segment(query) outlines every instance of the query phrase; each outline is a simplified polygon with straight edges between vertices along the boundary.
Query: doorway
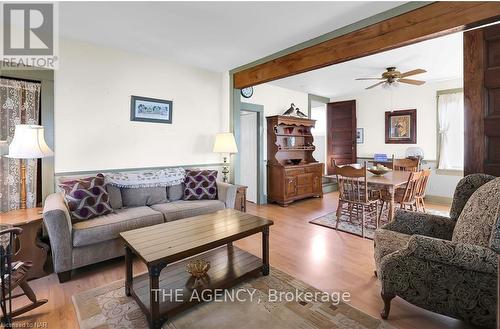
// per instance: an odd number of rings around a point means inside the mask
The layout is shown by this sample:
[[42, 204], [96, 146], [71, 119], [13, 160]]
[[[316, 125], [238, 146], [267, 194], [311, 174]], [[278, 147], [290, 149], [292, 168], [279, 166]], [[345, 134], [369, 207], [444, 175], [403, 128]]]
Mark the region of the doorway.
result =
[[262, 105], [247, 103], [241, 103], [239, 118], [240, 122], [239, 155], [240, 170], [238, 183], [247, 186], [247, 201], [259, 204], [267, 203], [263, 189], [265, 185], [264, 175], [263, 140], [263, 127], [264, 117]]

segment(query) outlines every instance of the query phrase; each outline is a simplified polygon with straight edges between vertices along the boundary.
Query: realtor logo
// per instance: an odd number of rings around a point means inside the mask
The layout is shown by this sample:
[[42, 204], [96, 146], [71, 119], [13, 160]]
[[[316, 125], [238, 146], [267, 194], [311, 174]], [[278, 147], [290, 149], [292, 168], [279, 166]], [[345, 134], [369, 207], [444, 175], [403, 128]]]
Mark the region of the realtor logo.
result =
[[3, 22], [2, 62], [4, 67], [27, 66], [36, 67], [55, 68], [57, 43], [56, 35], [55, 8], [54, 3], [4, 3], [2, 8], [3, 12], [2, 16]]

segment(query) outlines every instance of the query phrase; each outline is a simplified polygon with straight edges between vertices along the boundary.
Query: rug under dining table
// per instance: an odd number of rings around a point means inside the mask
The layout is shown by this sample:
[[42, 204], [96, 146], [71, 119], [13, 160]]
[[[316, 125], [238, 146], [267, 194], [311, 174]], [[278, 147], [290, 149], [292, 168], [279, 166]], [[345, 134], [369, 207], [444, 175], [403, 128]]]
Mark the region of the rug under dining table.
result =
[[[186, 329], [190, 328], [205, 329], [226, 329], [235, 328], [252, 329], [256, 328], [277, 329], [310, 329], [319, 328], [354, 329], [393, 329], [385, 321], [371, 316], [343, 302], [338, 303], [330, 301], [326, 302], [322, 297], [313, 301], [297, 298], [293, 300], [287, 299], [280, 301], [270, 300], [270, 288], [279, 293], [293, 294], [297, 296], [302, 292], [317, 292], [324, 296], [320, 291], [272, 267], [269, 276], [260, 276], [249, 280], [234, 287], [243, 291], [254, 292], [251, 299], [249, 292], [245, 301], [206, 302], [193, 307], [171, 318], [163, 325], [163, 329]], [[124, 281], [120, 280], [104, 286], [76, 294], [72, 297], [78, 320], [81, 329], [136, 329], [149, 328], [146, 318], [135, 301], [131, 298], [126, 296], [124, 290]]]

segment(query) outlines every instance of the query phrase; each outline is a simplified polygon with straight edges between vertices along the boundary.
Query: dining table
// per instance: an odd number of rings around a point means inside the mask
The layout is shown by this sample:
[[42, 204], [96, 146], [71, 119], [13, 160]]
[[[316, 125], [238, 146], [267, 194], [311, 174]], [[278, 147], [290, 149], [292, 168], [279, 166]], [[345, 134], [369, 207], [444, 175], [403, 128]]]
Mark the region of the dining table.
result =
[[[405, 185], [408, 181], [411, 172], [407, 171], [391, 171], [381, 175], [375, 175], [367, 171], [367, 184], [369, 188], [374, 189], [384, 189], [388, 192], [389, 196], [389, 201], [388, 220], [392, 221], [395, 211], [395, 193], [396, 189], [401, 187]], [[336, 178], [336, 175], [329, 175], [325, 177]]]

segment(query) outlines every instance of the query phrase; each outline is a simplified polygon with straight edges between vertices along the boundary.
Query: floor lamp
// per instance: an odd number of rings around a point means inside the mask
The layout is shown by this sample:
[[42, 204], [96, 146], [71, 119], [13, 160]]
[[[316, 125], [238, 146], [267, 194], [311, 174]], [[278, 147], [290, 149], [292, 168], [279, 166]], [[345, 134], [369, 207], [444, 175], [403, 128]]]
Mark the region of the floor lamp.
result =
[[[237, 153], [238, 151], [234, 136], [232, 133], [217, 133], [216, 136], [214, 145], [213, 152], [225, 154], [229, 154], [229, 156], [234, 153]], [[227, 158], [228, 157], [224, 156], [224, 163], [222, 172], [223, 174], [223, 182], [228, 182], [229, 166], [230, 165], [227, 161]]]
[[44, 137], [44, 127], [37, 125], [28, 125], [25, 124], [16, 126], [13, 139], [9, 146], [9, 152], [5, 157], [16, 159], [20, 159], [20, 209], [26, 209], [26, 164], [29, 159], [38, 159], [53, 156], [53, 152], [46, 143]]

